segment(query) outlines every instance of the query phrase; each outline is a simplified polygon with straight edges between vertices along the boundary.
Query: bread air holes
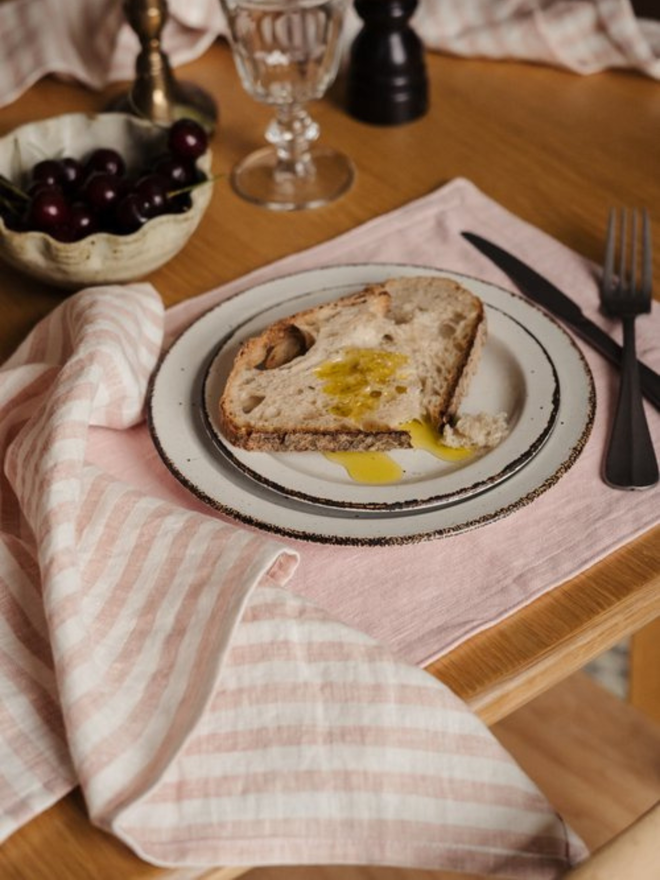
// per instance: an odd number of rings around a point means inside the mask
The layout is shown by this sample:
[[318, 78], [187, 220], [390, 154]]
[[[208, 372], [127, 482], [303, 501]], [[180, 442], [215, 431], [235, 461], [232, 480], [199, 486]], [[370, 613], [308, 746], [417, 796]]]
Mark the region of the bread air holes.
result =
[[273, 370], [282, 367], [303, 355], [311, 348], [315, 341], [313, 335], [293, 324], [284, 324], [273, 329], [272, 339], [266, 350], [263, 360], [257, 365], [257, 369]]
[[455, 334], [457, 330], [456, 326], [453, 322], [449, 321], [444, 321], [439, 328], [439, 334], [441, 338], [447, 340], [452, 338]]
[[265, 397], [260, 395], [252, 394], [245, 398], [242, 402], [241, 406], [243, 414], [247, 415], [254, 411], [265, 399]]

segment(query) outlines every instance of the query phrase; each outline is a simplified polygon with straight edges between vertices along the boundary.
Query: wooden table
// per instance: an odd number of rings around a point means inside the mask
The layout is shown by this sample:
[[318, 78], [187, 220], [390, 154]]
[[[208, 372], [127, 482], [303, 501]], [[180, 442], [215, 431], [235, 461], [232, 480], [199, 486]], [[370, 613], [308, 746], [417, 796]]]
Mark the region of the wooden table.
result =
[[[525, 64], [466, 60], [430, 55], [431, 108], [425, 118], [397, 128], [373, 128], [348, 117], [344, 111], [342, 82], [314, 109], [326, 142], [343, 145], [359, 170], [355, 187], [340, 201], [321, 210], [282, 215], [255, 208], [234, 197], [225, 178], [217, 183], [210, 208], [194, 238], [180, 255], [149, 278], [170, 306], [283, 256], [325, 240], [426, 193], [457, 176], [466, 177], [507, 208], [589, 258], [600, 261], [606, 209], [612, 204], [649, 205], [656, 210], [653, 227], [656, 242], [660, 242], [660, 177], [657, 172], [660, 131], [660, 85], [631, 73], [615, 72], [583, 78], [557, 70]], [[490, 630], [471, 639], [429, 667], [491, 724], [660, 615], [660, 530], [654, 530]], [[169, 872], [149, 867], [87, 822], [81, 797], [75, 792], [9, 839], [0, 852], [0, 878], [80, 878], [197, 877], [206, 873], [193, 870]], [[270, 112], [245, 98], [225, 44], [218, 44], [199, 60], [176, 73], [210, 91], [220, 102], [220, 125], [214, 141], [215, 172], [223, 173], [261, 141]], [[0, 290], [0, 359], [4, 359], [39, 319], [62, 301], [63, 293], [2, 267]], [[69, 111], [102, 109], [118, 87], [100, 95], [70, 84], [45, 79], [0, 113], [0, 135], [29, 120]], [[655, 247], [655, 277], [660, 279], [660, 248]], [[212, 875], [227, 880], [233, 873], [220, 869]]]

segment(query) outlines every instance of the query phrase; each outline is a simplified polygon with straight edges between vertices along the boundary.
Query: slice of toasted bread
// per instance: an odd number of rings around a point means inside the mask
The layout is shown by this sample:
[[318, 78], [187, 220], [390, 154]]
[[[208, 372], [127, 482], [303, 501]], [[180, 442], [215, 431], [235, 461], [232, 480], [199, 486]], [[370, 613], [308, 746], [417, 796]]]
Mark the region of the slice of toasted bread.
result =
[[330, 451], [381, 450], [410, 446], [410, 435], [402, 426], [414, 419], [427, 419], [439, 429], [456, 412], [477, 366], [486, 333], [485, 313], [480, 299], [451, 279], [433, 276], [413, 276], [371, 285], [358, 293], [298, 313], [277, 322], [242, 345], [228, 378], [219, 406], [220, 429], [230, 442], [245, 449], [269, 451], [302, 450]]

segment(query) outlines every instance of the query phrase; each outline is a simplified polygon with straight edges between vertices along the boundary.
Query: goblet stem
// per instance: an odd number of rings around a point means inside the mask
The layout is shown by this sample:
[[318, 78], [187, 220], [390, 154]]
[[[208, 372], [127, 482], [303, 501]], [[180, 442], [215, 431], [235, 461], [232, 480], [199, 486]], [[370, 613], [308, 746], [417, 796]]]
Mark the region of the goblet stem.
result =
[[235, 60], [242, 84], [251, 96], [272, 107], [274, 116], [265, 133], [268, 145], [250, 154], [234, 166], [229, 177], [234, 190], [249, 201], [276, 210], [296, 210], [321, 206], [339, 197], [351, 186], [354, 175], [353, 165], [342, 152], [319, 144], [319, 126], [306, 111], [307, 102], [321, 98], [335, 78], [340, 56], [341, 34], [347, 0], [219, 0], [227, 19]]
[[312, 143], [318, 139], [320, 132], [319, 126], [311, 117], [304, 107], [296, 103], [278, 105], [275, 118], [271, 122], [266, 131], [266, 140], [275, 147], [277, 158], [274, 175], [282, 179], [293, 177], [302, 178], [314, 175], [314, 164], [310, 150]]

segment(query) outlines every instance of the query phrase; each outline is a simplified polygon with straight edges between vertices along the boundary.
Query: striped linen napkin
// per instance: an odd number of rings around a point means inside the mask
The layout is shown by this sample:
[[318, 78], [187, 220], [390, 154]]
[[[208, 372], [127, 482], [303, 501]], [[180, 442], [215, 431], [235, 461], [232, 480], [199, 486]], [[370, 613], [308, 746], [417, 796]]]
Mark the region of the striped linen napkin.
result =
[[400, 662], [370, 637], [340, 623], [315, 604], [284, 589], [297, 564], [297, 553], [263, 535], [150, 496], [87, 461], [88, 436], [95, 430], [129, 438], [142, 420], [146, 389], [161, 348], [164, 318], [161, 301], [151, 285], [90, 288], [71, 297], [40, 323], [0, 371], [0, 443], [3, 461], [0, 508], [0, 835], [2, 840], [80, 783], [92, 821], [116, 835], [145, 860], [165, 866], [312, 863], [387, 864], [488, 873], [499, 877], [556, 878], [586, 854], [583, 846], [480, 721], [449, 690], [423, 671]]
[[[627, 68], [660, 79], [660, 22], [636, 18], [629, 0], [463, 0], [459, 3], [443, 3], [438, 0], [420, 0], [412, 23], [428, 49], [464, 56], [519, 59], [558, 66], [585, 75], [611, 68]], [[0, 4], [0, 106], [10, 103], [38, 79], [50, 73], [72, 76], [89, 87], [99, 89], [112, 81], [133, 79], [138, 45], [137, 37], [125, 22], [120, 0], [11, 0]], [[163, 45], [175, 67], [200, 56], [226, 28], [217, 0], [169, 0], [169, 20], [163, 34]], [[362, 23], [350, 6], [348, 15], [346, 38], [354, 36]]]

